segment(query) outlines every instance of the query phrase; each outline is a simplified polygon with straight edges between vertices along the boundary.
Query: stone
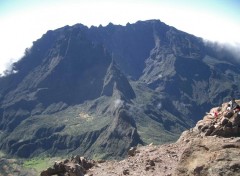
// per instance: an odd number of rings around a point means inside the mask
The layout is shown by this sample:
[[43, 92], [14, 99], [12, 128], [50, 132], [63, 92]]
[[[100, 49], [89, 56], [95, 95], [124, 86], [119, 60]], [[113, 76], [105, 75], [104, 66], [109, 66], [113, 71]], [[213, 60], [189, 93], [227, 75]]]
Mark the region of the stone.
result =
[[234, 162], [229, 165], [230, 169], [236, 172], [237, 171], [239, 171], [240, 173], [240, 162], [238, 161], [239, 162]]
[[232, 122], [233, 127], [234, 126], [238, 126], [240, 123], [240, 116], [236, 115], [238, 116], [233, 117]]
[[131, 147], [128, 152], [128, 156], [135, 156], [137, 147]]
[[210, 126], [206, 131], [205, 136], [209, 136], [214, 130], [215, 129], [214, 125], [212, 126]]
[[124, 169], [123, 171], [123, 175], [129, 175], [129, 169]]
[[228, 123], [228, 119], [226, 118], [222, 118], [221, 121], [221, 125], [223, 126], [227, 124]]
[[150, 165], [146, 165], [145, 170], [148, 171], [149, 170], [151, 166]]
[[207, 124], [205, 125], [201, 128], [202, 133], [203, 132], [205, 132], [208, 128], [209, 130], [209, 125]]
[[147, 160], [147, 164], [151, 166], [155, 166], [155, 164], [153, 160], [149, 160], [148, 162]]

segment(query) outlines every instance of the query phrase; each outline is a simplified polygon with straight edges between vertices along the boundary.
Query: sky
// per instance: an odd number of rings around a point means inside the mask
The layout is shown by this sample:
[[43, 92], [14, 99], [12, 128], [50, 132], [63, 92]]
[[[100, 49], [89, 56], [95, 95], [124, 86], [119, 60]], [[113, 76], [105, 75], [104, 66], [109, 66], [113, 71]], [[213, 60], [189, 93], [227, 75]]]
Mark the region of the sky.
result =
[[0, 74], [14, 62], [21, 58], [26, 48], [31, 47], [33, 41], [35, 41], [49, 30], [53, 30], [68, 25], [73, 25], [77, 23], [83, 24], [89, 27], [102, 25], [105, 26], [109, 23], [124, 25], [141, 20], [158, 19], [165, 23], [178, 29], [210, 41], [215, 41], [223, 43], [229, 43], [234, 46], [240, 46], [240, 0], [0, 0]]

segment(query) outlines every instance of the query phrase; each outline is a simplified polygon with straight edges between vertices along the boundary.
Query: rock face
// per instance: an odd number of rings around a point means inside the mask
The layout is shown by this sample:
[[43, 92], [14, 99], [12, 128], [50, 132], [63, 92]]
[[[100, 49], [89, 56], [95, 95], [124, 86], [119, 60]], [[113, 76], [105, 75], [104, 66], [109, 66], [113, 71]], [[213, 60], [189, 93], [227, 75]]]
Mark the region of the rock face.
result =
[[[62, 30], [63, 36], [59, 38], [57, 33], [49, 32], [40, 39], [36, 43], [21, 61], [15, 64], [15, 69], [19, 70], [19, 74], [13, 75], [2, 78], [2, 82], [12, 79], [15, 88], [9, 90], [5, 90], [6, 87], [2, 87], [2, 93], [5, 94], [1, 107], [1, 115], [0, 128], [4, 133], [0, 133], [1, 139], [1, 148], [8, 151], [8, 153], [22, 157], [29, 157], [35, 153], [48, 152], [53, 154], [57, 151], [60, 153], [69, 151], [83, 152], [87, 150], [92, 151], [92, 145], [96, 147], [96, 151], [100, 147], [92, 144], [97, 142], [102, 133], [111, 128], [111, 118], [118, 117], [117, 108], [123, 108], [122, 102], [128, 102], [136, 96], [125, 75], [121, 73], [112, 59], [102, 46], [93, 44], [86, 39], [81, 31], [75, 31]], [[117, 106], [108, 110], [109, 102], [114, 101], [109, 98], [103, 108], [108, 112], [108, 119], [104, 118], [95, 119], [96, 127], [84, 130], [80, 129], [80, 134], [74, 135], [69, 127], [73, 121], [76, 125], [85, 125], [80, 123], [87, 123], [87, 118], [94, 120], [89, 115], [78, 108], [74, 116], [70, 115], [72, 122], [68, 123], [68, 119], [65, 115], [73, 112], [67, 108], [77, 105], [81, 106], [83, 102], [97, 99], [100, 97], [112, 97], [120, 102]], [[134, 136], [137, 136], [136, 125], [133, 127], [134, 135], [129, 135], [130, 141], [129, 145], [119, 146], [119, 155], [113, 156], [121, 156], [128, 151], [126, 146], [130, 147], [132, 144], [136, 144], [140, 141], [139, 137], [135, 140]], [[60, 120], [55, 114], [67, 109], [68, 112], [61, 115], [63, 119]], [[43, 46], [44, 42], [52, 42], [51, 47]], [[30, 58], [36, 60], [37, 64], [31, 62]], [[28, 124], [35, 125], [35, 127], [28, 128]], [[23, 132], [26, 135], [24, 140], [22, 137]], [[114, 140], [116, 136], [112, 136], [111, 140]], [[106, 116], [101, 112], [100, 116]], [[121, 123], [114, 125], [121, 126]], [[25, 68], [27, 64], [30, 68]], [[95, 108], [91, 107], [95, 112]], [[51, 118], [52, 115], [56, 117]], [[21, 132], [19, 134], [18, 128]]]
[[240, 146], [240, 137], [230, 138], [223, 138], [216, 136], [206, 136], [204, 137], [198, 137], [190, 139], [190, 141], [187, 147], [184, 151], [180, 158], [178, 165], [175, 171], [175, 175], [183, 175], [181, 176], [190, 175], [232, 175], [236, 176], [239, 175], [240, 165], [239, 161], [240, 155], [239, 156]]
[[[201, 39], [189, 34], [185, 33], [165, 24], [158, 20], [148, 20], [122, 26], [110, 24], [105, 27], [87, 27], [83, 25], [66, 26], [53, 31], [49, 31], [36, 41], [31, 48], [27, 49], [24, 57], [13, 65], [12, 74], [0, 78], [0, 149], [9, 154], [27, 158], [44, 154], [54, 155], [73, 154], [80, 154], [95, 158], [123, 157], [130, 147], [139, 144], [152, 142], [159, 144], [177, 140], [181, 132], [192, 127], [209, 108], [219, 104], [232, 96], [239, 97], [240, 68], [238, 63], [232, 55], [226, 52], [221, 52], [216, 48], [206, 45]], [[224, 128], [223, 136], [228, 127]], [[225, 121], [221, 123], [231, 124]]]

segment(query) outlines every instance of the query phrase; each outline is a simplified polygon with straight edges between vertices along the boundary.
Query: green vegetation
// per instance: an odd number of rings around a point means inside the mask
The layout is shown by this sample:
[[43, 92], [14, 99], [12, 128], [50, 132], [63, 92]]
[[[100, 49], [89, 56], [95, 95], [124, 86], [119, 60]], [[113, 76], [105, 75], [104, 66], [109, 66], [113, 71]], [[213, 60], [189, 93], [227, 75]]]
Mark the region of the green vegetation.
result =
[[30, 160], [25, 160], [23, 164], [23, 167], [27, 169], [33, 169], [38, 173], [39, 173], [44, 170], [48, 168], [54, 161], [59, 160], [61, 159], [59, 158], [55, 158], [57, 157], [53, 158], [45, 157], [46, 158], [42, 157], [35, 157], [37, 158], [28, 159]]
[[5, 156], [5, 155], [1, 150], [0, 153], [0, 158]]
[[96, 161], [104, 159], [106, 159], [106, 153], [95, 153], [92, 157], [92, 159]]
[[44, 158], [32, 158], [34, 159], [26, 160], [23, 165], [25, 168], [29, 168], [34, 169], [38, 172], [40, 172], [40, 171], [45, 169], [49, 166], [48, 159], [49, 158], [42, 159]]

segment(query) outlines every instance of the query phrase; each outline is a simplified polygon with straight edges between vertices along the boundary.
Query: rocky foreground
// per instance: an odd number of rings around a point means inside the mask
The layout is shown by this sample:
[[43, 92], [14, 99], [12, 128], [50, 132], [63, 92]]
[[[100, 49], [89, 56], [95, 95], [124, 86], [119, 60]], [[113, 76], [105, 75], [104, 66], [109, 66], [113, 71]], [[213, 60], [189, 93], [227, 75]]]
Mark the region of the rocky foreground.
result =
[[85, 176], [121, 176], [126, 175], [147, 176], [204, 176], [240, 176], [240, 112], [235, 112], [232, 117], [224, 117], [227, 103], [223, 104], [218, 116], [214, 117], [214, 112], [219, 108], [214, 108], [193, 128], [187, 131], [183, 132], [179, 140], [175, 143], [158, 146], [152, 145], [131, 148], [128, 153], [128, 157], [120, 161], [98, 161], [88, 160], [83, 157], [78, 156], [62, 161], [56, 162], [53, 167], [51, 167], [41, 173], [41, 176], [58, 175]]

